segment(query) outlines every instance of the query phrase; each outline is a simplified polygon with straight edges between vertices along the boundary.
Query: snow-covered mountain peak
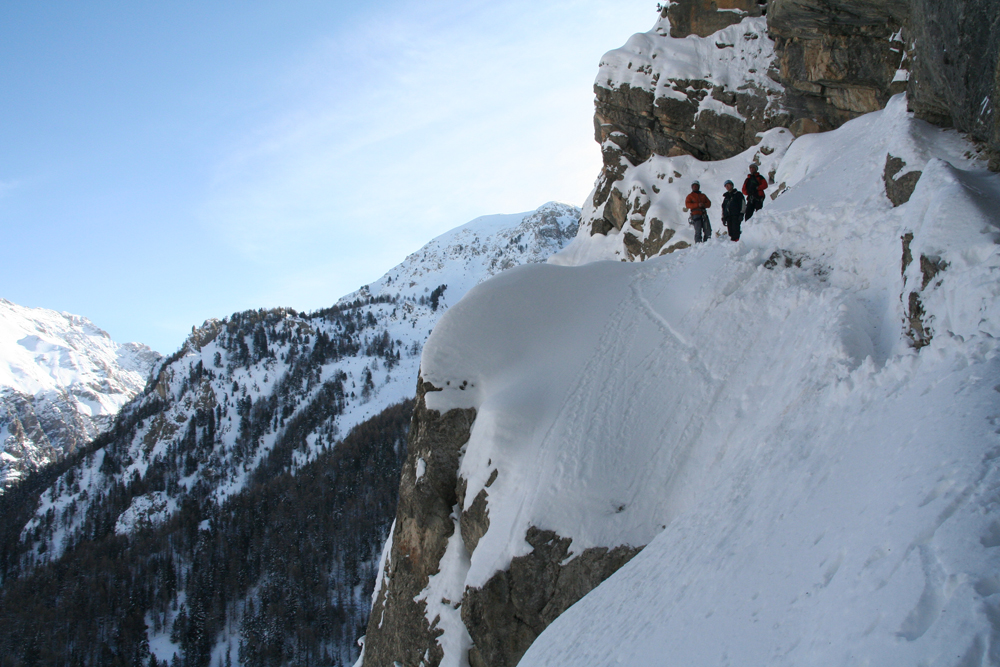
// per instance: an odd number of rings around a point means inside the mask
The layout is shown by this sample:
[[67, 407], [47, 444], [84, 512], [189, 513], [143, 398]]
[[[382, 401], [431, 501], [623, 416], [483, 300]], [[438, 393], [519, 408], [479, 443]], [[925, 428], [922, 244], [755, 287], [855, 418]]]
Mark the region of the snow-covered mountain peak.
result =
[[110, 395], [133, 392], [121, 400], [112, 399], [88, 407], [94, 415], [112, 414], [136, 392], [143, 388], [150, 368], [160, 355], [146, 346], [135, 343], [120, 344], [112, 340], [108, 334], [84, 317], [41, 308], [26, 308], [0, 298], [0, 387], [29, 395], [80, 385], [98, 388], [106, 381], [112, 383], [103, 393]]
[[104, 331], [84, 317], [41, 308], [27, 308], [0, 298], [0, 490], [31, 471], [58, 460], [89, 440], [107, 425], [120, 408], [144, 388], [151, 369], [162, 358], [158, 353], [139, 343], [117, 343]]
[[435, 238], [377, 281], [341, 299], [339, 304], [347, 304], [358, 298], [391, 295], [416, 298], [425, 297], [441, 284], [448, 285], [444, 293], [448, 304], [453, 304], [473, 286], [502, 271], [517, 265], [542, 262], [561, 249], [578, 234], [580, 215], [579, 208], [566, 204], [550, 202], [531, 212], [482, 216]]
[[[84, 507], [100, 486], [121, 479], [156, 476], [169, 496], [136, 497], [136, 506], [119, 519], [116, 530], [127, 535], [137, 526], [164, 520], [180, 507], [177, 498], [193, 489], [211, 489], [210, 499], [217, 504], [241, 492], [256, 470], [280, 449], [296, 447], [288, 463], [294, 469], [314, 459], [326, 446], [361, 423], [414, 394], [422, 346], [441, 316], [471, 288], [510, 267], [541, 262], [575, 238], [579, 224], [579, 208], [550, 202], [534, 211], [516, 214], [484, 216], [437, 237], [378, 280], [339, 300], [333, 307], [306, 314], [282, 307], [242, 312], [195, 327], [180, 350], [166, 360], [147, 395], [126, 409], [130, 414], [150, 411], [154, 417], [138, 420], [132, 438], [95, 452], [73, 477], [90, 481], [62, 493], [46, 492], [27, 533], [37, 528], [46, 511], [63, 512], [67, 506]], [[56, 558], [79, 529], [82, 513], [63, 530], [39, 542], [40, 554]], [[175, 459], [183, 462], [183, 471], [175, 469]]]

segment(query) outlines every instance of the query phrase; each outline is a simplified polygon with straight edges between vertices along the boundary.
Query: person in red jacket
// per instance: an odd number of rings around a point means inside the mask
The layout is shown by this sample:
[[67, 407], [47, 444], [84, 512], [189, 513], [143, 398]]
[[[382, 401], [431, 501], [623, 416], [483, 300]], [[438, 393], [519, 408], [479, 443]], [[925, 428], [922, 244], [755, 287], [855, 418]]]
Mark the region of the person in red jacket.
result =
[[689, 221], [695, 228], [695, 242], [698, 243], [706, 241], [711, 237], [712, 230], [707, 213], [707, 209], [711, 206], [711, 202], [707, 196], [700, 191], [700, 183], [696, 181], [691, 184], [692, 192], [688, 194], [685, 200], [685, 210], [690, 211], [690, 217]]
[[768, 186], [767, 180], [758, 173], [758, 166], [755, 164], [750, 164], [749, 168], [750, 172], [745, 180], [742, 188], [742, 192], [746, 197], [746, 203], [745, 220], [749, 220], [752, 216], [754, 212], [762, 208], [764, 200], [764, 191]]

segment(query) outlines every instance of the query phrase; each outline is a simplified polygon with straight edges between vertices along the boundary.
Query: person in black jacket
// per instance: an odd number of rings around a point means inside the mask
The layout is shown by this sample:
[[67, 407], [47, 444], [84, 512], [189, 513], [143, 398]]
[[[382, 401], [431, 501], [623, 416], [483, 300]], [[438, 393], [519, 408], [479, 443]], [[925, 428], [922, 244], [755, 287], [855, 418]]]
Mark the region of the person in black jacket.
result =
[[741, 230], [741, 223], [743, 219], [745, 204], [745, 200], [743, 195], [740, 191], [735, 189], [732, 181], [726, 180], [724, 184], [726, 191], [723, 196], [722, 211], [722, 221], [727, 230], [732, 241], [739, 241]]

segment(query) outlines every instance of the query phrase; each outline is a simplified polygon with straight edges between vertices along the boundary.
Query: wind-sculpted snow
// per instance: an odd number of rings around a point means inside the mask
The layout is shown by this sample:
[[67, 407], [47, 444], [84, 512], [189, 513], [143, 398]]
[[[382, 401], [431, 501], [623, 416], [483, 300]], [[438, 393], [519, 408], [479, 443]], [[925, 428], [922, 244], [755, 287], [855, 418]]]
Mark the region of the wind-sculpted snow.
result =
[[39, 308], [25, 308], [0, 298], [0, 491], [31, 472], [57, 461], [85, 444], [108, 425], [120, 408], [143, 389], [153, 366], [161, 359], [160, 355], [146, 346], [135, 343], [119, 344], [86, 318]]
[[[979, 665], [999, 650], [1000, 394], [1000, 183], [960, 135], [913, 120], [898, 97], [885, 110], [851, 121], [836, 131], [799, 138], [774, 163], [778, 194], [746, 226], [740, 243], [722, 239], [641, 263], [578, 261], [615, 253], [603, 237], [581, 238], [551, 262], [577, 266], [522, 266], [472, 290], [439, 323], [423, 351], [422, 377], [441, 392], [427, 393], [428, 409], [475, 408], [476, 417], [458, 474], [467, 481], [464, 512], [487, 485], [489, 525], [471, 556], [455, 538], [421, 599], [433, 601], [482, 584], [532, 549], [524, 537], [531, 526], [571, 539], [573, 554], [592, 546], [647, 545], [644, 551], [548, 627], [526, 653], [520, 665], [627, 664], [764, 664]], [[882, 174], [886, 153], [906, 158], [907, 170], [923, 171], [910, 201], [894, 208], [886, 197]], [[462, 665], [468, 643], [458, 611], [434, 604], [446, 665]], [[904, 323], [919, 316], [930, 338], [918, 350]]]

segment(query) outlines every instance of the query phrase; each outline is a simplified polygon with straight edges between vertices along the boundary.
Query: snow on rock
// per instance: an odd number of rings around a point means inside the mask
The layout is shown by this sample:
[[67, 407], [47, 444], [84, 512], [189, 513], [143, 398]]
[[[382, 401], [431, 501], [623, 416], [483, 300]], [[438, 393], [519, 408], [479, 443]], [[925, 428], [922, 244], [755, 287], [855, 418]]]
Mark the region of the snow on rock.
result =
[[119, 535], [131, 534], [138, 528], [157, 525], [163, 523], [176, 509], [176, 501], [161, 490], [133, 498], [130, 506], [118, 517], [115, 527], [115, 533]]
[[147, 346], [134, 343], [121, 344], [111, 340], [108, 334], [83, 317], [40, 308], [27, 308], [0, 298], [0, 470], [0, 492], [30, 472], [56, 461], [86, 443], [107, 426], [120, 408], [144, 388], [151, 370], [161, 357]]
[[[478, 588], [533, 548], [524, 538], [532, 526], [571, 539], [573, 555], [593, 546], [647, 545], [642, 552], [548, 627], [526, 653], [520, 665], [657, 664], [667, 655], [679, 664], [981, 664], [999, 650], [996, 619], [1000, 605], [1000, 466], [1000, 345], [1000, 177], [987, 171], [963, 136], [912, 119], [899, 96], [885, 110], [858, 118], [830, 133], [803, 136], [773, 156], [777, 195], [748, 223], [739, 244], [721, 239], [641, 263], [591, 261], [619, 258], [614, 243], [583, 235], [548, 265], [519, 267], [473, 289], [438, 324], [423, 350], [422, 378], [440, 391], [427, 391], [428, 409], [475, 408], [476, 418], [458, 470], [467, 487], [454, 521], [488, 485], [488, 528], [470, 555], [460, 540], [452, 540], [425, 592], [429, 624], [443, 629], [444, 664], [465, 665], [459, 613], [436, 601]], [[909, 202], [894, 208], [886, 196], [882, 173], [887, 152], [904, 158], [923, 173]], [[918, 350], [905, 324], [916, 315], [930, 335]], [[686, 168], [707, 173], [718, 167], [691, 162]], [[903, 261], [906, 234], [911, 261]]]
[[[721, 224], [721, 207], [725, 180], [731, 180], [739, 190], [748, 173], [748, 164], [757, 163], [761, 175], [774, 177], [775, 171], [794, 137], [787, 129], [777, 128], [762, 134], [759, 145], [728, 159], [706, 162], [690, 156], [665, 157], [653, 156], [640, 165], [626, 169], [614, 187], [635, 212], [628, 218], [632, 221], [621, 230], [612, 229], [605, 235], [599, 234], [592, 236], [586, 223], [581, 225], [579, 236], [580, 242], [571, 244], [569, 248], [551, 261], [572, 264], [604, 258], [642, 260], [688, 247], [694, 243], [694, 229], [689, 222], [690, 213], [685, 210], [684, 203], [694, 181], [699, 181], [701, 190], [713, 202], [708, 212], [714, 234], [723, 234], [725, 229]], [[589, 199], [583, 210], [583, 221], [601, 218], [603, 213]], [[782, 189], [771, 184], [770, 190]]]
[[[687, 95], [678, 88], [678, 82], [702, 81], [734, 91], [754, 87], [775, 93], [784, 89], [766, 74], [775, 57], [773, 43], [767, 37], [767, 23], [764, 17], [746, 18], [707, 37], [688, 36], [683, 38], [671, 38], [669, 20], [662, 16], [650, 32], [634, 34], [622, 47], [608, 52], [601, 59], [595, 85], [612, 89], [626, 85], [654, 93], [656, 98], [673, 98], [687, 101]], [[702, 100], [703, 108], [718, 108], [725, 113], [740, 115], [735, 109], [708, 96]]]

